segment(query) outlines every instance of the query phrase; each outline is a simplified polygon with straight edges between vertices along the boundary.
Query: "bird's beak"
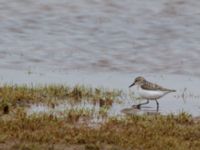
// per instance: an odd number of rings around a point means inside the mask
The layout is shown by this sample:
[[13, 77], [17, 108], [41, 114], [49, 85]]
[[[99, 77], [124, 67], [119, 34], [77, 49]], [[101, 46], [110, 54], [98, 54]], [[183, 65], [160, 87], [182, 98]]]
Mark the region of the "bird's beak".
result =
[[129, 88], [135, 85], [135, 83], [136, 82], [132, 83], [129, 87]]

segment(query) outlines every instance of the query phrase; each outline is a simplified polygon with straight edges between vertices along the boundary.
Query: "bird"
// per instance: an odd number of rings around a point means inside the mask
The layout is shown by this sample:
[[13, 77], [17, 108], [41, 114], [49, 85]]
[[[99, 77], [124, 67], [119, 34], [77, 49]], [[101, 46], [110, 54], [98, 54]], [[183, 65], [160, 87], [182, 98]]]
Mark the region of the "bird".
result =
[[141, 108], [141, 105], [148, 104], [149, 102], [149, 100], [155, 100], [157, 105], [157, 112], [159, 108], [159, 104], [157, 100], [167, 94], [172, 92], [176, 92], [176, 90], [172, 89], [165, 88], [157, 84], [153, 83], [152, 83], [148, 81], [143, 77], [141, 76], [137, 76], [139, 77], [136, 77], [134, 81], [129, 87], [130, 89], [132, 86], [136, 86], [138, 94], [139, 94], [140, 98], [148, 100], [144, 103], [141, 103], [137, 105], [133, 105], [133, 107], [137, 106], [135, 107], [139, 109]]

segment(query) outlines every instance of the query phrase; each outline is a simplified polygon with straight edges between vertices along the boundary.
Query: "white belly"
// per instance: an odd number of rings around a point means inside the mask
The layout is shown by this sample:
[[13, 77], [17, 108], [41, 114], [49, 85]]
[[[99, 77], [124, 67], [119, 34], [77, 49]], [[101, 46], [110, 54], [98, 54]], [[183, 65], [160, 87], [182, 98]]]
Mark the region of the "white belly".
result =
[[138, 93], [141, 98], [147, 99], [151, 100], [152, 98], [153, 100], [158, 99], [165, 95], [166, 94], [170, 92], [166, 91], [160, 91], [154, 90], [156, 91], [150, 90], [144, 90], [140, 87], [138, 87]]

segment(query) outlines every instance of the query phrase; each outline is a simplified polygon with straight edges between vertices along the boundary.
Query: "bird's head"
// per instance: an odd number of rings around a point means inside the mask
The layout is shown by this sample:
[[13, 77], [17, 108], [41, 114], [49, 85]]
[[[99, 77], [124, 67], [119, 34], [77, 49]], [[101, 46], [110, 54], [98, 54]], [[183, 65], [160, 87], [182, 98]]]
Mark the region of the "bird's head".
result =
[[145, 80], [144, 77], [138, 76], [140, 77], [136, 77], [134, 81], [129, 87], [129, 88], [135, 85], [142, 85], [143, 84]]

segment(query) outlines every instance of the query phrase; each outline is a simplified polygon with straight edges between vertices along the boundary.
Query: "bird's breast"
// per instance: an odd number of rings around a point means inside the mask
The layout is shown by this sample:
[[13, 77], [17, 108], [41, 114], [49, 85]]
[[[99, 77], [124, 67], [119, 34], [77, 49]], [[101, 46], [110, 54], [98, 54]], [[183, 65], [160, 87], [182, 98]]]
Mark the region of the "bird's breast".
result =
[[165, 95], [166, 94], [168, 93], [166, 91], [152, 90], [148, 90], [142, 89], [140, 86], [138, 89], [138, 93], [141, 98], [150, 99], [157, 99]]

